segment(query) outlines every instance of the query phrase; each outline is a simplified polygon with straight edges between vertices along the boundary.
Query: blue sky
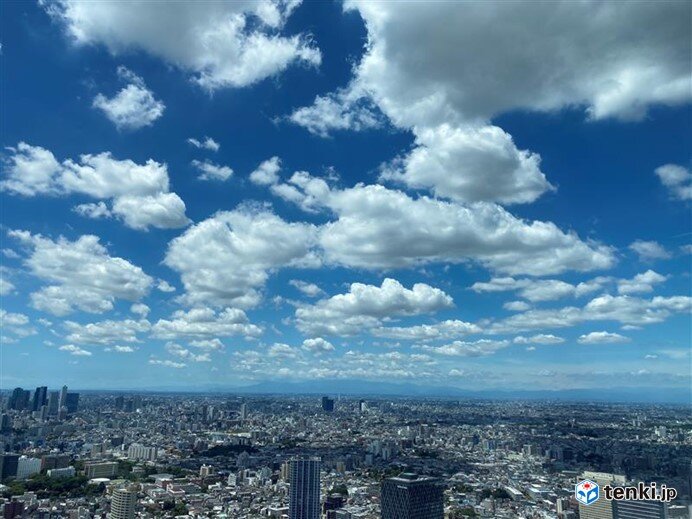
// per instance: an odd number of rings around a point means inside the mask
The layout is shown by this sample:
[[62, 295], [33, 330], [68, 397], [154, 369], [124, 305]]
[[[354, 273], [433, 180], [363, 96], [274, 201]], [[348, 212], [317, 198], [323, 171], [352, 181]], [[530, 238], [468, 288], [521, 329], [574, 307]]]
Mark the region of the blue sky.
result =
[[689, 3], [418, 3], [178, 2], [162, 11], [162, 3], [65, 2], [7, 2], [2, 5], [2, 206], [2, 387], [64, 384], [79, 388], [231, 387], [256, 383], [351, 379], [482, 389], [685, 388], [690, 384], [690, 278], [691, 228]]

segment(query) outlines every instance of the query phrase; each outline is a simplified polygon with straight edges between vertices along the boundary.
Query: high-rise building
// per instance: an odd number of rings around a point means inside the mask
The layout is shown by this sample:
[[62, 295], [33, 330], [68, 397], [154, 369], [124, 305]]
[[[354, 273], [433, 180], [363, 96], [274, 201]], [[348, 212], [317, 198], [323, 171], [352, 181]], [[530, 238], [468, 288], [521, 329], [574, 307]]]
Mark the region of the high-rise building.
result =
[[26, 410], [29, 406], [31, 396], [31, 392], [19, 387], [14, 389], [8, 403], [8, 408], [15, 410]]
[[242, 420], [246, 420], [248, 416], [248, 410], [246, 402], [240, 405], [240, 417]]
[[74, 413], [78, 411], [79, 403], [79, 393], [71, 393], [67, 392], [65, 400], [65, 406], [67, 409], [68, 413]]
[[18, 461], [17, 469], [17, 473], [16, 477], [20, 480], [25, 479], [32, 475], [40, 472], [42, 463], [40, 458], [30, 458], [25, 456], [21, 456]]
[[[599, 500], [589, 505], [579, 505], [579, 515], [580, 519], [614, 519], [613, 501], [609, 501], [601, 497]], [[607, 485], [616, 486], [621, 486], [626, 483], [625, 476], [606, 473], [585, 471], [580, 477], [580, 480], [590, 480], [598, 484], [603, 492], [603, 487]]]
[[116, 397], [114, 402], [114, 406], [117, 411], [122, 411], [124, 408], [124, 396], [120, 395]]
[[32, 403], [32, 411], [40, 411], [41, 407], [47, 404], [47, 386], [40, 386], [42, 387], [37, 387], [34, 393]]
[[151, 447], [138, 444], [133, 444], [129, 446], [127, 454], [128, 458], [132, 460], [155, 461], [157, 457], [157, 447]]
[[334, 410], [334, 399], [330, 398], [326, 396], [322, 396], [322, 409], [326, 412], [333, 412]]
[[60, 397], [60, 392], [56, 391], [51, 391], [48, 395], [48, 414], [52, 416], [56, 416], [58, 414]]
[[3, 433], [11, 431], [12, 427], [12, 420], [10, 415], [8, 414], [2, 414], [0, 417], [0, 433]]
[[137, 501], [137, 494], [135, 490], [131, 488], [119, 488], [113, 492], [111, 500], [111, 510], [109, 514], [109, 519], [134, 519]]
[[443, 494], [443, 487], [438, 479], [409, 473], [403, 473], [396, 477], [390, 478], [383, 481], [381, 491], [381, 501], [382, 519], [443, 519], [444, 515]]
[[17, 474], [19, 455], [15, 454], [10, 454], [6, 453], [4, 454], [0, 454], [0, 483], [8, 478], [14, 478]]
[[68, 388], [65, 384], [60, 391], [59, 404], [59, 408], [67, 407], [66, 406], [66, 400], [67, 396]]
[[614, 519], [668, 519], [668, 504], [662, 501], [651, 500], [647, 501], [613, 501]]
[[289, 500], [289, 519], [320, 519], [320, 470], [321, 462], [320, 458], [314, 457], [309, 458], [296, 458], [289, 461], [289, 479], [290, 483]]

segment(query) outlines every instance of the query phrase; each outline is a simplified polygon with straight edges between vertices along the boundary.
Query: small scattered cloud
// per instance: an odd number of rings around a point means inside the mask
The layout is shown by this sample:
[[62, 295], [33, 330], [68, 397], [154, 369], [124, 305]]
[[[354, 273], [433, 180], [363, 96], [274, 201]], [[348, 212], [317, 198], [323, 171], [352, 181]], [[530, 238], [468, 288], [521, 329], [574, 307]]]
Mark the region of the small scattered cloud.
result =
[[630, 342], [630, 339], [617, 333], [613, 333], [604, 331], [597, 331], [582, 335], [578, 339], [579, 344], [597, 344], [620, 343]]
[[220, 144], [213, 139], [205, 136], [203, 139], [189, 138], [187, 140], [188, 143], [196, 148], [216, 152], [220, 149]]
[[164, 114], [165, 104], [161, 101], [156, 99], [152, 91], [148, 89], [142, 78], [121, 65], [118, 69], [118, 76], [128, 84], [112, 97], [108, 97], [100, 93], [93, 99], [93, 107], [100, 110], [120, 130], [136, 130], [151, 125]]
[[193, 160], [191, 164], [201, 173], [197, 178], [201, 180], [211, 180], [224, 181], [230, 178], [233, 174], [233, 170], [229, 167], [213, 163], [207, 160], [201, 161], [197, 160]]
[[629, 245], [629, 249], [636, 253], [641, 261], [648, 262], [656, 260], [663, 260], [671, 258], [671, 254], [662, 245], [655, 241], [636, 240], [636, 241]]

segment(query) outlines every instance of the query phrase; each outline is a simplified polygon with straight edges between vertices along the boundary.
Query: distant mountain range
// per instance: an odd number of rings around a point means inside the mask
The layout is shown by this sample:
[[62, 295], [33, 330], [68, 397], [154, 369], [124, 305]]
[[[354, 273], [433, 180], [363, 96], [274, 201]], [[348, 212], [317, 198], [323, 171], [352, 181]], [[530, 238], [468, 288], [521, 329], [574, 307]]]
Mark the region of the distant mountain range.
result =
[[692, 404], [692, 395], [690, 389], [661, 387], [655, 388], [639, 388], [625, 387], [621, 388], [550, 390], [471, 390], [445, 386], [432, 386], [356, 380], [320, 380], [303, 382], [264, 382], [247, 386], [238, 387], [204, 384], [194, 387], [154, 387], [126, 390], [132, 392], [215, 393], [278, 395], [309, 395], [378, 396], [454, 398], [507, 400], [547, 400], [595, 402], [656, 403]]

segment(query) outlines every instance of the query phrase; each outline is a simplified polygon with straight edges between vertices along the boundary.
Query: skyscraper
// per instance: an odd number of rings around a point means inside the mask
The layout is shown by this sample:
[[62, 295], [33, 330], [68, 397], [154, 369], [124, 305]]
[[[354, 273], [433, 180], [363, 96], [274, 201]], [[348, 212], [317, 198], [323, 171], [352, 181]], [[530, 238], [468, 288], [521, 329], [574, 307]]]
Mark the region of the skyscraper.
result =
[[68, 388], [65, 384], [61, 389], [60, 393], [59, 404], [59, 408], [65, 407], [66, 405], [66, 400], [68, 389]]
[[29, 391], [19, 387], [14, 389], [8, 403], [8, 408], [16, 410], [24, 410], [28, 408], [31, 395], [30, 391]]
[[289, 465], [290, 494], [289, 509], [289, 519], [320, 519], [320, 469], [321, 463], [320, 458], [313, 457], [311, 458], [298, 458], [290, 460]]
[[51, 391], [48, 395], [48, 411], [49, 415], [54, 416], [58, 414], [60, 398], [60, 392], [56, 391]]
[[333, 412], [334, 408], [334, 399], [328, 397], [323, 395], [322, 400], [322, 409], [327, 412]]
[[43, 405], [47, 405], [47, 389], [46, 385], [41, 387], [37, 387], [34, 393], [32, 403], [32, 411], [39, 411]]
[[240, 417], [242, 420], [246, 420], [248, 415], [248, 410], [246, 402], [240, 405]]
[[614, 502], [614, 519], [668, 519], [668, 504], [662, 501], [650, 500], [648, 501], [620, 501]]
[[66, 393], [65, 406], [69, 413], [73, 413], [77, 412], [79, 404], [79, 393]]
[[109, 519], [134, 519], [137, 500], [137, 494], [134, 489], [120, 488], [113, 492], [111, 502], [111, 510], [109, 515]]
[[443, 488], [438, 479], [409, 473], [403, 473], [396, 477], [390, 478], [383, 481], [381, 491], [381, 501], [382, 519], [443, 519], [444, 514], [443, 497]]
[[15, 454], [0, 454], [0, 481], [4, 481], [8, 478], [16, 477], [18, 468], [19, 455]]

